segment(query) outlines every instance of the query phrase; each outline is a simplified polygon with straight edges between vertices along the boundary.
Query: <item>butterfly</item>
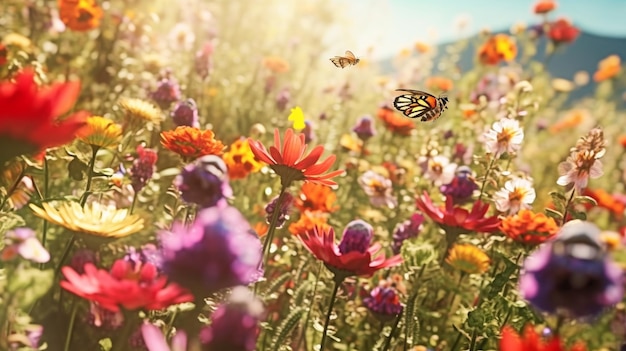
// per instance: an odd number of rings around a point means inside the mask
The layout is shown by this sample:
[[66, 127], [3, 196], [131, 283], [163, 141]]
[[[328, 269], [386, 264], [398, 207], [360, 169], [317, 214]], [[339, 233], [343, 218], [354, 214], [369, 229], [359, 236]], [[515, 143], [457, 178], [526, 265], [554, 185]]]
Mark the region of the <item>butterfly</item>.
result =
[[422, 91], [403, 89], [398, 89], [395, 91], [402, 91], [409, 92], [395, 98], [394, 103], [394, 107], [401, 112], [407, 117], [412, 118], [417, 118], [421, 117], [421, 122], [432, 121], [438, 119], [447, 107], [448, 100], [447, 96], [441, 96], [437, 98], [433, 95]]
[[349, 50], [345, 52], [345, 56], [336, 56], [332, 58], [330, 58], [331, 62], [337, 67], [345, 68], [347, 66], [351, 65], [355, 65], [359, 63], [360, 59], [355, 57], [355, 55]]

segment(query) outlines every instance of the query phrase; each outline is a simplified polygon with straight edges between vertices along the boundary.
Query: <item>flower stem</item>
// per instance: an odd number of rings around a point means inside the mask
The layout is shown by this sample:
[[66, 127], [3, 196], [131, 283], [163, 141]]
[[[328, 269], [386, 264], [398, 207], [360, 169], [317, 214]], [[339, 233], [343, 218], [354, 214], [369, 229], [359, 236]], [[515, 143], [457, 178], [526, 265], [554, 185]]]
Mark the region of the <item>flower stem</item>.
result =
[[318, 267], [316, 278], [313, 289], [312, 294], [310, 307], [309, 307], [300, 338], [298, 342], [296, 350], [299, 350], [302, 343], [306, 343], [306, 335], [307, 327], [309, 323], [311, 315], [312, 306], [316, 295], [319, 279], [321, 275], [321, 271], [323, 263], [320, 260]]
[[477, 335], [477, 330], [475, 327], [472, 332], [472, 333], [469, 350], [471, 351], [475, 351], [476, 347]]
[[266, 267], [267, 263], [269, 257], [271, 245], [275, 231], [276, 231], [276, 226], [279, 216], [280, 212], [280, 208], [285, 197], [286, 187], [282, 186], [279, 196], [274, 207], [274, 210], [270, 219], [269, 227], [263, 247], [263, 266]]
[[138, 191], [134, 192], [132, 203], [130, 209], [129, 214], [133, 214], [134, 209], [136, 205], [138, 196]]
[[[44, 185], [43, 186], [43, 198], [40, 200], [44, 201], [48, 197], [49, 187], [49, 168], [47, 158], [47, 151], [44, 155], [43, 162]], [[43, 219], [42, 239], [41, 244], [45, 249], [47, 239], [48, 221]], [[39, 266], [43, 269], [43, 263]]]
[[397, 317], [393, 326], [390, 332], [385, 341], [385, 342], [384, 346], [382, 350], [384, 351], [388, 351], [391, 343], [391, 340], [393, 337], [398, 328], [398, 326], [403, 314], [404, 313], [400, 312]]
[[325, 324], [324, 326], [322, 338], [319, 351], [323, 351], [327, 336], [327, 334], [333, 307], [335, 302], [337, 293], [340, 286], [343, 281], [343, 279], [340, 280], [335, 277], [334, 282], [334, 286], [333, 291], [331, 295], [330, 302], [326, 316]]
[[97, 154], [99, 147], [92, 146], [92, 155], [88, 168], [87, 182], [85, 190], [81, 198], [80, 204], [82, 208], [85, 204], [89, 195], [89, 192], [91, 188], [94, 171], [95, 162]]
[[565, 205], [562, 221], [561, 226], [562, 226], [566, 223], [568, 212], [576, 190], [574, 189], [572, 189], [570, 196]]
[[70, 350], [70, 347], [73, 331], [75, 321], [78, 308], [78, 303], [75, 301], [73, 301], [73, 305], [69, 324], [66, 336], [64, 348], [64, 351], [66, 351]]
[[12, 186], [10, 187], [2, 201], [0, 205], [0, 212], [3, 209], [5, 204], [6, 204], [13, 193], [16, 190], [24, 176], [26, 168], [24, 168], [20, 173], [16, 179], [16, 180]]
[[485, 174], [484, 179], [482, 183], [479, 198], [478, 196], [478, 201], [481, 201], [482, 197], [483, 197], [486, 184], [490, 173], [494, 164], [495, 164], [496, 159], [494, 156], [490, 161]]
[[55, 270], [54, 275], [56, 277], [60, 271], [62, 266], [70, 252], [76, 239], [76, 238], [75, 234], [72, 234], [72, 236], [68, 241], [65, 248], [58, 265]]

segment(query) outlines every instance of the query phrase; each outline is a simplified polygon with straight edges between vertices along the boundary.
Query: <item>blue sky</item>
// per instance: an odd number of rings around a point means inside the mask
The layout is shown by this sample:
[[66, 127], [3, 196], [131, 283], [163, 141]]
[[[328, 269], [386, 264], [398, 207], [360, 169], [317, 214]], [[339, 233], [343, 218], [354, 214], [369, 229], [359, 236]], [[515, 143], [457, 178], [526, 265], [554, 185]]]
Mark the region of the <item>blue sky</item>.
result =
[[[453, 40], [462, 36], [472, 35], [484, 27], [495, 30], [510, 28], [515, 23], [535, 24], [541, 19], [532, 13], [533, 0], [510, 0], [506, 1], [490, 0], [336, 0], [339, 6], [346, 8], [351, 15], [352, 25], [359, 27], [359, 34], [354, 37], [351, 47], [355, 53], [364, 52], [369, 47], [374, 47], [373, 58], [387, 57], [406, 47], [412, 47], [417, 40], [431, 43]], [[600, 35], [626, 38], [626, 0], [557, 0], [558, 7], [550, 16], [551, 20], [563, 16], [569, 19], [578, 27], [588, 32]], [[469, 22], [461, 33], [455, 23], [463, 19]]]

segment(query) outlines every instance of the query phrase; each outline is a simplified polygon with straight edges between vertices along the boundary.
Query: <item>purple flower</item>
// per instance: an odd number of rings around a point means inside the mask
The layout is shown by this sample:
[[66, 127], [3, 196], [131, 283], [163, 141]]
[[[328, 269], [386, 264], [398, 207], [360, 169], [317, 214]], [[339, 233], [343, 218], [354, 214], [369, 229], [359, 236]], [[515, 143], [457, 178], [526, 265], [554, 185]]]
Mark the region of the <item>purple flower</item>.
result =
[[474, 191], [478, 189], [478, 186], [471, 177], [472, 172], [470, 168], [466, 166], [461, 166], [457, 168], [456, 174], [451, 183], [440, 186], [440, 190], [444, 195], [449, 196], [453, 199], [454, 204], [461, 204], [471, 199]]
[[141, 191], [152, 177], [156, 167], [155, 167], [158, 157], [157, 152], [152, 149], [144, 148], [141, 144], [137, 148], [138, 157], [133, 161], [133, 165], [130, 169], [130, 174], [131, 184], [135, 193]]
[[258, 268], [261, 261], [262, 246], [257, 236], [250, 234], [251, 228], [248, 222], [236, 208], [228, 206], [207, 208], [198, 212], [197, 217], [193, 223], [187, 227], [180, 223], [175, 223], [171, 232], [161, 232], [159, 236], [162, 246], [162, 268], [171, 280], [190, 290], [197, 297], [206, 296], [221, 289], [251, 283], [258, 275]]
[[227, 167], [223, 160], [219, 157], [215, 155], [207, 155], [199, 158], [193, 163], [184, 167], [180, 175], [177, 176], [174, 182], [175, 186], [181, 191], [181, 195], [184, 200], [189, 203], [194, 203], [198, 205], [202, 208], [207, 208], [221, 204], [225, 204], [225, 198], [232, 196], [232, 190], [228, 182]]
[[172, 78], [170, 72], [166, 72], [163, 78], [158, 82], [157, 87], [150, 95], [153, 100], [157, 103], [157, 105], [163, 109], [167, 109], [173, 103], [179, 101], [181, 97], [181, 93], [180, 88], [178, 84], [174, 78]]
[[361, 140], [365, 141], [374, 136], [377, 133], [375, 132], [373, 119], [368, 115], [361, 117], [355, 126], [352, 130]]
[[289, 90], [287, 88], [283, 88], [278, 94], [276, 98], [276, 108], [280, 111], [282, 112], [286, 109], [287, 105], [290, 101], [291, 97]]
[[187, 337], [185, 332], [179, 331], [173, 336], [171, 341], [172, 345], [171, 350], [162, 331], [156, 326], [148, 322], [145, 322], [140, 329], [144, 347], [149, 351], [187, 351]]
[[393, 287], [379, 286], [371, 291], [369, 296], [363, 299], [363, 303], [373, 314], [377, 318], [382, 321], [388, 321], [394, 318], [401, 313], [403, 309], [396, 291]]
[[397, 225], [393, 235], [392, 242], [392, 250], [395, 255], [399, 254], [401, 250], [403, 242], [407, 239], [417, 237], [420, 231], [424, 218], [420, 213], [414, 213], [411, 218]]
[[[289, 211], [294, 202], [294, 198], [290, 193], [286, 192], [283, 197], [283, 201], [279, 210], [278, 218], [276, 224], [276, 228], [282, 228], [287, 219], [289, 219]], [[278, 195], [268, 203], [265, 208], [265, 211], [267, 214], [266, 220], [268, 224], [270, 224], [276, 205], [278, 199]]]
[[186, 101], [182, 101], [177, 103], [174, 108], [171, 114], [173, 120], [176, 126], [189, 126], [197, 128], [199, 127], [198, 115], [198, 111], [196, 103], [193, 99], [187, 99]]
[[311, 143], [316, 138], [315, 131], [314, 133], [312, 122], [308, 121], [305, 121], [305, 127], [302, 131], [305, 137], [305, 143]]
[[573, 317], [595, 316], [602, 312], [605, 308], [621, 301], [623, 294], [622, 269], [609, 258], [605, 247], [600, 238], [600, 229], [592, 223], [578, 220], [572, 220], [563, 226], [555, 239], [542, 245], [539, 249], [526, 259], [519, 283], [519, 289], [523, 298], [527, 300], [535, 307], [540, 310], [551, 313], [562, 311]]
[[254, 351], [256, 347], [258, 332], [258, 327], [263, 311], [263, 304], [246, 287], [236, 287], [232, 292], [227, 303], [218, 307], [211, 317], [212, 321], [209, 327], [204, 327], [200, 334], [200, 339], [203, 346], [203, 350], [218, 351], [226, 350], [233, 351]]
[[349, 223], [344, 230], [342, 239], [339, 245], [339, 251], [343, 254], [356, 251], [364, 254], [370, 246], [374, 231], [372, 226], [368, 223], [362, 220], [354, 220]]
[[140, 267], [147, 263], [152, 263], [155, 267], [160, 268], [161, 266], [161, 259], [160, 254], [157, 248], [154, 244], [147, 244], [143, 246], [138, 250], [133, 247], [127, 248], [127, 252], [125, 256], [124, 255], [124, 260], [130, 262], [133, 269], [136, 267]]

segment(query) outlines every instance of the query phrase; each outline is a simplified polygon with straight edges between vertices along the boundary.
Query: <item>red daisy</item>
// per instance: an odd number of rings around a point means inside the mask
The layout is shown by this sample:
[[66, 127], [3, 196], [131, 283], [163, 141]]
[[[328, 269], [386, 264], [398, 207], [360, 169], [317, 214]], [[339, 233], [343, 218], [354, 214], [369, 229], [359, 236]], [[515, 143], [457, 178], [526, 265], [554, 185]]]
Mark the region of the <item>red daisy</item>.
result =
[[489, 233], [498, 230], [500, 224], [500, 220], [497, 216], [485, 217], [490, 205], [482, 202], [480, 200], [476, 201], [470, 211], [459, 206], [455, 206], [451, 196], [446, 196], [445, 207], [436, 207], [433, 203], [426, 191], [425, 193], [416, 200], [417, 207], [443, 228], [447, 230], [451, 229], [457, 231], [459, 234], [473, 232], [484, 232]]
[[343, 169], [326, 173], [331, 167], [335, 161], [336, 155], [331, 155], [319, 164], [318, 162], [324, 151], [324, 147], [320, 145], [316, 146], [307, 156], [306, 153], [305, 135], [301, 133], [296, 135], [293, 130], [288, 128], [285, 134], [284, 145], [281, 141], [278, 128], [274, 132], [274, 145], [269, 147], [269, 152], [261, 142], [250, 139], [248, 139], [251, 150], [257, 159], [270, 165], [271, 168], [280, 176], [283, 187], [289, 186], [292, 181], [302, 180], [308, 182], [331, 186], [337, 186], [336, 182], [332, 181], [331, 179], [344, 173]]
[[[542, 340], [531, 325], [527, 325], [522, 336], [518, 335], [516, 331], [509, 326], [505, 326], [502, 331], [502, 337], [500, 341], [500, 351], [566, 351], [569, 349], [561, 345], [560, 339], [556, 336], [551, 338], [546, 342]], [[568, 350], [571, 351], [586, 351], [586, 347], [584, 343], [578, 342]]]
[[175, 283], [167, 284], [167, 277], [158, 275], [156, 268], [152, 263], [139, 264], [120, 259], [115, 262], [110, 271], [98, 270], [91, 262], [84, 265], [84, 274], [79, 274], [69, 266], [62, 267], [62, 271], [66, 279], [60, 283], [63, 288], [85, 299], [98, 303], [101, 307], [111, 311], [118, 312], [120, 306], [128, 310], [142, 309], [153, 310], [160, 310], [174, 304], [193, 301], [194, 297]]
[[50, 147], [59, 146], [70, 142], [75, 139], [80, 129], [86, 125], [87, 112], [77, 113], [60, 121], [58, 117], [69, 111], [76, 101], [80, 90], [80, 82], [57, 83], [47, 87], [39, 88], [34, 79], [34, 74], [31, 70], [17, 74], [15, 82], [0, 82], [0, 166], [14, 157], [22, 155], [35, 155]]
[[[397, 255], [387, 259], [383, 253], [374, 257], [374, 255], [383, 247], [378, 243], [369, 246], [369, 240], [364, 240], [358, 237], [363, 233], [357, 229], [351, 231], [349, 224], [339, 245], [335, 245], [335, 233], [332, 227], [324, 228], [316, 227], [312, 233], [306, 232], [298, 236], [307, 249], [318, 259], [324, 262], [327, 268], [332, 271], [335, 275], [340, 277], [357, 276], [371, 276], [377, 271], [383, 268], [399, 265], [402, 261], [401, 255]], [[362, 250], [357, 246], [362, 246]]]

